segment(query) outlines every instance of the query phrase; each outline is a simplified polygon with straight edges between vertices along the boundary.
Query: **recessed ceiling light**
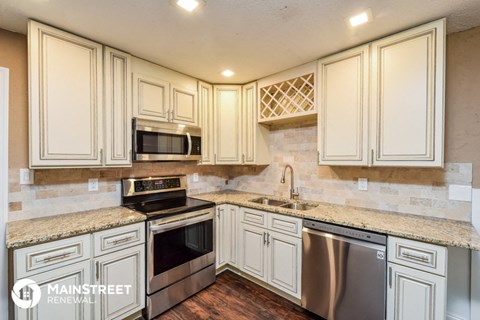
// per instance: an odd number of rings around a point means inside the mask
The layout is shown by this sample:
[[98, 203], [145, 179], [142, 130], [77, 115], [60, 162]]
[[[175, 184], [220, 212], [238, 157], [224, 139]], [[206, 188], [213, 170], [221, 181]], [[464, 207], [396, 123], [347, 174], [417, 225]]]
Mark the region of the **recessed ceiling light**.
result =
[[202, 0], [174, 0], [174, 2], [176, 5], [189, 12], [192, 12], [196, 10], [205, 5], [205, 2]]
[[367, 10], [349, 18], [349, 23], [351, 27], [355, 27], [363, 24], [369, 22], [372, 18], [372, 13], [371, 9], [367, 9]]
[[221, 74], [226, 77], [230, 77], [234, 75], [235, 73], [233, 71], [226, 69], [228, 70], [224, 70]]

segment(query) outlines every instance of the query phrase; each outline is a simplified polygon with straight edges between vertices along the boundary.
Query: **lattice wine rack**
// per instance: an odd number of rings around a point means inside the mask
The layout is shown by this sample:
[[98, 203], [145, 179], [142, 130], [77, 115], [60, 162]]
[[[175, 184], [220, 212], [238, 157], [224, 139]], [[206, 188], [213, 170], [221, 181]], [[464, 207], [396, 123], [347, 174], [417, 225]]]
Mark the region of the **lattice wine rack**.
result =
[[314, 97], [314, 74], [310, 73], [305, 75], [260, 88], [260, 99], [259, 122], [263, 122], [311, 114], [316, 112]]

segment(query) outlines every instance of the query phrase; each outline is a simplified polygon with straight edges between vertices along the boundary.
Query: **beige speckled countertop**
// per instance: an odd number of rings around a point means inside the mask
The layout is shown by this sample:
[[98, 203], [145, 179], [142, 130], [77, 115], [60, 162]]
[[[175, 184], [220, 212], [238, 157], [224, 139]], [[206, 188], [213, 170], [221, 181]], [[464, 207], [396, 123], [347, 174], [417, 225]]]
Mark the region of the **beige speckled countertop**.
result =
[[[424, 217], [415, 215], [344, 206], [308, 201], [300, 201], [317, 205], [315, 209], [303, 211], [289, 209], [253, 203], [248, 201], [265, 195], [233, 191], [223, 191], [221, 192], [208, 193], [192, 196], [193, 197], [214, 202], [218, 204], [230, 204], [273, 212], [331, 223], [401, 237], [437, 244], [476, 250], [480, 250], [480, 237], [474, 227], [469, 223], [445, 219]], [[267, 198], [280, 199], [271, 195]]]
[[102, 209], [73, 213], [45, 217], [26, 220], [15, 221], [7, 223], [6, 238], [6, 244], [7, 248], [14, 249], [60, 239], [99, 231], [143, 221], [147, 218], [142, 214], [123, 207], [111, 207]]

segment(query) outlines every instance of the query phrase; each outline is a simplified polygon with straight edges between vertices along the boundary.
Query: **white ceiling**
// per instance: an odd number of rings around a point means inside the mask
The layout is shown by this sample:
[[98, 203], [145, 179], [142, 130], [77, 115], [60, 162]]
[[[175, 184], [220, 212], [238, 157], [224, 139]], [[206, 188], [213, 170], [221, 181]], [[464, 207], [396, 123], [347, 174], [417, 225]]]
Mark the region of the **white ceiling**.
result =
[[[440, 17], [447, 17], [447, 29], [449, 33], [460, 31], [480, 25], [480, 0], [206, 0], [207, 4], [200, 12], [190, 15], [173, 6], [169, 0], [0, 0], [0, 28], [6, 29], [26, 34], [28, 17], [66, 30], [125, 51], [167, 67], [213, 83], [244, 83], [318, 58]], [[373, 22], [352, 31], [345, 23], [345, 18], [371, 7], [374, 17]], [[219, 74], [225, 68], [233, 69], [237, 74], [228, 80]]]

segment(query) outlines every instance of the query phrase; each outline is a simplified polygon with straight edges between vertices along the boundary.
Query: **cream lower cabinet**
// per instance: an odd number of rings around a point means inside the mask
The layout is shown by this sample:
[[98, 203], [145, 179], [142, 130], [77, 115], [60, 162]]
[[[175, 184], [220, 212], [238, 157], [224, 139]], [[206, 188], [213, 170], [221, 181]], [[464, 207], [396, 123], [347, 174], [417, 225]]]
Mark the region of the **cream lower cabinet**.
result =
[[301, 219], [281, 215], [247, 208], [241, 208], [239, 214], [240, 218], [239, 235], [239, 269], [244, 272], [296, 298], [300, 298], [301, 294], [301, 254], [302, 250], [301, 227]]
[[28, 277], [28, 279], [35, 281], [41, 290], [41, 296], [40, 301], [34, 308], [24, 309], [15, 306], [15, 319], [20, 320], [41, 320], [45, 319], [58, 320], [66, 319], [79, 320], [86, 320], [91, 319], [91, 303], [93, 301], [90, 295], [81, 293], [62, 293], [54, 291], [63, 287], [70, 288], [73, 286], [81, 286], [90, 283], [90, 261], [84, 261]]
[[[18, 320], [61, 320], [65, 319], [84, 320], [123, 319], [140, 311], [145, 305], [145, 226], [143, 222], [99, 232], [60, 240], [14, 250], [9, 256], [13, 268], [10, 286], [15, 289], [14, 284], [18, 281], [24, 279], [30, 279], [36, 282], [41, 291], [40, 302], [34, 308], [25, 309], [15, 306], [12, 300], [10, 302], [14, 311], [14, 318]], [[26, 294], [33, 295], [30, 291], [23, 288], [19, 288], [18, 296], [24, 299]], [[105, 286], [107, 292], [99, 294], [99, 286]]]
[[95, 271], [95, 285], [118, 286], [123, 289], [121, 294], [95, 294], [94, 319], [102, 320], [113, 319], [122, 319], [125, 314], [131, 314], [144, 308], [145, 298], [145, 272], [144, 268], [145, 254], [145, 247], [143, 244], [98, 257], [94, 259]]
[[446, 316], [447, 286], [446, 272], [447, 260], [447, 248], [440, 246], [394, 237], [388, 237], [388, 272], [387, 295], [387, 320], [444, 320]]
[[237, 266], [237, 217], [238, 207], [233, 205], [220, 205], [216, 207], [216, 268], [222, 267], [228, 264], [233, 266]]
[[318, 118], [318, 148], [320, 165], [331, 165], [440, 167], [444, 166], [444, 108], [445, 56], [445, 18], [373, 42], [367, 45], [356, 48], [319, 60], [318, 65], [318, 92], [320, 107]]

